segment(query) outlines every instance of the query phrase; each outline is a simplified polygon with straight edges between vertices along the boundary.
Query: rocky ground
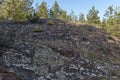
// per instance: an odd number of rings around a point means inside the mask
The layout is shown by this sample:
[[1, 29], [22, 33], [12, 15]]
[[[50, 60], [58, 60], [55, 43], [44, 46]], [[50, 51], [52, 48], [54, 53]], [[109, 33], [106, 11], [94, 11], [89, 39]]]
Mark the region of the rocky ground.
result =
[[38, 23], [32, 24], [28, 22], [21, 23], [3, 22], [0, 23], [0, 80], [120, 80], [120, 41], [115, 38], [109, 37], [109, 34], [105, 33], [102, 29], [87, 25], [78, 25], [73, 23], [69, 23], [64, 21], [53, 19], [54, 24], [51, 24], [53, 25], [47, 23], [47, 22], [52, 19], [42, 19], [44, 20], [39, 20]]

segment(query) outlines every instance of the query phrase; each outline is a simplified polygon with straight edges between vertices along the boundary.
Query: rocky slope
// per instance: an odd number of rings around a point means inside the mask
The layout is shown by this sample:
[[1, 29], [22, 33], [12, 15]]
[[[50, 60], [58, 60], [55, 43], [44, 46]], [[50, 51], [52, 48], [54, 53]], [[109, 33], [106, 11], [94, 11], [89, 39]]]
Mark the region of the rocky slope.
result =
[[19, 23], [17, 24], [9, 22], [1, 22], [0, 25], [0, 80], [119, 80], [120, 78], [120, 41], [113, 38], [109, 37], [109, 34], [105, 33], [102, 29], [87, 25], [78, 25], [59, 20], [53, 19], [54, 24], [50, 25], [46, 23], [52, 19], [42, 19], [44, 20], [39, 20], [39, 22], [35, 24], [31, 24], [27, 22], [23, 23]]

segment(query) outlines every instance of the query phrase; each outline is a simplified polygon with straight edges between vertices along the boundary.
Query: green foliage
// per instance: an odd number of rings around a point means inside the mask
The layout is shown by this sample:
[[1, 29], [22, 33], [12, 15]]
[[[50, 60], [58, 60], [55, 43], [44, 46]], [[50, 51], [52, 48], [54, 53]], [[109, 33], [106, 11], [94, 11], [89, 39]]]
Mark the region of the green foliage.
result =
[[108, 36], [109, 41], [110, 40], [114, 40], [112, 36]]
[[58, 1], [55, 1], [51, 10], [52, 10], [53, 14], [54, 19], [55, 18], [58, 18], [60, 11], [59, 6], [57, 2]]
[[67, 16], [67, 21], [72, 21], [71, 17], [68, 15]]
[[46, 23], [49, 25], [54, 25], [54, 21], [52, 20], [50, 20]]
[[75, 21], [75, 16], [74, 11], [71, 11], [70, 16], [71, 21]]
[[[23, 21], [28, 20], [32, 23], [36, 23], [37, 22], [39, 18], [47, 18], [49, 13], [49, 18], [54, 18], [52, 17], [68, 21], [72, 21], [74, 22], [78, 21], [78, 17], [75, 15], [73, 11], [68, 15], [67, 16], [67, 11], [60, 9], [59, 5], [56, 0], [55, 1], [52, 8], [50, 8], [50, 12], [48, 12], [47, 5], [45, 1], [42, 2], [41, 5], [37, 6], [37, 9], [36, 10], [32, 8], [32, 4], [34, 0], [3, 0], [2, 4], [0, 4], [0, 21], [7, 20], [13, 20], [15, 22]], [[98, 25], [102, 26], [102, 27], [106, 32], [110, 34], [110, 36], [115, 36], [119, 38], [120, 40], [120, 6], [115, 8], [113, 6], [109, 6], [107, 10], [106, 10], [104, 15], [104, 19], [101, 23], [100, 25], [100, 19], [98, 15], [99, 11], [95, 9], [94, 5], [89, 11], [86, 17], [87, 17], [87, 21], [85, 21], [85, 18], [84, 14], [81, 13], [79, 17], [79, 22], [80, 22], [84, 23], [83, 22], [94, 25]], [[47, 24], [50, 25], [54, 25], [54, 22], [52, 21], [48, 21]]]
[[67, 12], [66, 11], [61, 9], [60, 12], [59, 19], [66, 20], [67, 20]]
[[[1, 17], [6, 20], [6, 19], [9, 20], [13, 20], [15, 22], [23, 21], [27, 19], [26, 18], [28, 7], [29, 9], [30, 8], [30, 4], [33, 4], [30, 2], [34, 0], [18, 0], [20, 1], [16, 0], [11, 0], [7, 1], [9, 0], [4, 0], [2, 4], [0, 6], [0, 10], [1, 12], [0, 17]], [[28, 6], [27, 4], [29, 3], [29, 7]]]
[[37, 14], [34, 9], [31, 9], [31, 10], [27, 16], [27, 19], [32, 23], [36, 23], [38, 21], [38, 17]]
[[53, 12], [51, 8], [50, 11], [48, 13], [48, 18], [53, 18]]
[[85, 17], [83, 13], [80, 13], [79, 20], [79, 22], [83, 23], [84, 21], [85, 23]]
[[119, 38], [120, 38], [120, 8], [118, 7], [114, 9], [113, 6], [109, 6], [104, 15], [106, 19], [105, 26], [104, 27], [105, 31], [107, 31], [111, 36], [115, 36]]
[[107, 10], [105, 12], [104, 16], [108, 17], [108, 18], [113, 16], [114, 13], [113, 6], [109, 6]]
[[101, 21], [99, 20], [100, 18], [98, 16], [99, 11], [94, 9], [96, 8], [93, 6], [92, 9], [90, 9], [87, 15], [87, 19], [88, 23], [97, 24]]
[[38, 26], [35, 26], [32, 31], [35, 32], [42, 32], [42, 28]]
[[45, 1], [44, 0], [38, 8], [37, 15], [39, 18], [47, 18], [48, 17], [48, 13], [47, 6]]
[[58, 4], [56, 0], [53, 5], [53, 6], [50, 10], [50, 12], [48, 12], [47, 5], [45, 1], [42, 2], [41, 5], [37, 6], [37, 9], [36, 10], [31, 7], [33, 6], [31, 6], [33, 2], [33, 0], [21, 0], [17, 1], [15, 0], [11, 0], [7, 1], [9, 0], [4, 0], [2, 4], [0, 6], [0, 21], [5, 20], [13, 20], [15, 22], [23, 21], [28, 20], [32, 23], [38, 22], [36, 21], [40, 18], [47, 18], [49, 13], [51, 19], [52, 18], [56, 18], [64, 20], [71, 21], [73, 19], [75, 21], [77, 21], [77, 16], [73, 15], [71, 19], [71, 16], [69, 15], [67, 15], [67, 11], [61, 9], [61, 11]]

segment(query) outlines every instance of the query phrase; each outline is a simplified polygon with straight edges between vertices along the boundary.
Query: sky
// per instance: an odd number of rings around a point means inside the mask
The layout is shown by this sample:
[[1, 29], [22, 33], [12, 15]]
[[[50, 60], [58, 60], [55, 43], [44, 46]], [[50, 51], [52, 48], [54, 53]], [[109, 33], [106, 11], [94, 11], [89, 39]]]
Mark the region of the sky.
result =
[[[92, 6], [95, 6], [95, 9], [99, 10], [99, 14], [98, 15], [102, 18], [104, 14], [106, 9], [111, 5], [113, 5], [115, 7], [120, 6], [120, 0], [56, 0], [58, 3], [60, 8], [62, 8], [62, 9], [67, 11], [68, 13], [68, 15], [71, 11], [75, 11], [74, 12], [77, 16], [81, 13], [85, 14], [85, 16], [88, 12], [90, 8], [91, 9]], [[40, 5], [42, 1], [45, 1], [47, 4], [48, 8], [51, 8], [55, 0], [34, 0], [33, 6], [35, 6], [36, 2], [37, 3]]]

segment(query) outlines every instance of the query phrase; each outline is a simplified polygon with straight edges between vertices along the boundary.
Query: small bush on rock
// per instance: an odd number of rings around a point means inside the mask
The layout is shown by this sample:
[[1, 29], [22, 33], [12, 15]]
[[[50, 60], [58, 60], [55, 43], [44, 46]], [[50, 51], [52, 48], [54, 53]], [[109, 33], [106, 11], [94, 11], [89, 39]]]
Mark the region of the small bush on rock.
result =
[[46, 23], [49, 25], [54, 25], [54, 24], [53, 20], [50, 20]]
[[38, 22], [38, 17], [35, 11], [32, 13], [31, 13], [28, 15], [27, 16], [28, 21], [32, 22], [30, 23], [34, 23]]
[[35, 27], [34, 27], [32, 31], [35, 32], [42, 32], [42, 28], [38, 26], [37, 26]]

